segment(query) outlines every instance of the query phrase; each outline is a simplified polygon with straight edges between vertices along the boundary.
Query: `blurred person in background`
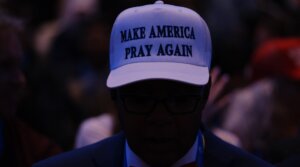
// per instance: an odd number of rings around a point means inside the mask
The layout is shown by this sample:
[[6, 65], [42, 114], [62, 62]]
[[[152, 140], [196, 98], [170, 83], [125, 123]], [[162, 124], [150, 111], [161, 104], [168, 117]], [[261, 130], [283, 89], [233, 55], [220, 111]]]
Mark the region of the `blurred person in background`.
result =
[[59, 147], [50, 141], [45, 137], [34, 131], [19, 119], [16, 117], [17, 106], [22, 90], [25, 86], [25, 78], [21, 69], [21, 65], [23, 56], [21, 44], [19, 36], [21, 32], [21, 25], [19, 21], [10, 17], [3, 13], [0, 13], [0, 167], [30, 167], [33, 163], [37, 161], [58, 153], [61, 151]]
[[[266, 74], [262, 69], [258, 69], [253, 73], [257, 76], [268, 77], [255, 83], [250, 78], [248, 65], [250, 64], [253, 50], [260, 47], [269, 41], [280, 38], [290, 38], [299, 37], [299, 21], [300, 19], [299, 0], [271, 0], [261, 1], [253, 0], [247, 1], [237, 0], [218, 3], [217, 0], [208, 2], [208, 9], [205, 14], [208, 24], [211, 28], [216, 54], [215, 61], [216, 65], [220, 66], [219, 76], [216, 80], [216, 87], [223, 87], [221, 92], [216, 96], [212, 95], [213, 104], [209, 102], [204, 111], [203, 118], [207, 125], [216, 129], [216, 134], [225, 140], [233, 144], [250, 150], [262, 156], [261, 151], [249, 149], [249, 144], [256, 147], [264, 147], [265, 141], [263, 142], [260, 135], [266, 133], [271, 123], [270, 119], [275, 119], [270, 112], [264, 110], [269, 110], [270, 106], [274, 105], [275, 87], [283, 87], [279, 90], [289, 92], [284, 88], [287, 87], [297, 90], [292, 82], [296, 82], [294, 77], [288, 77], [281, 78], [287, 74], [281, 73], [275, 77], [270, 73]], [[270, 70], [283, 69], [282, 71], [293, 69], [287, 66], [275, 66], [271, 64], [283, 64], [281, 59], [274, 60], [270, 58], [266, 61], [260, 67]], [[291, 61], [299, 62], [296, 49], [291, 49], [293, 50]], [[275, 51], [278, 45], [274, 40], [268, 49]], [[229, 81], [224, 82], [223, 74], [229, 72], [230, 77]], [[241, 117], [238, 126], [233, 119]], [[232, 126], [227, 129], [221, 128], [225, 125], [223, 121], [225, 118], [226, 126]], [[229, 129], [245, 129], [239, 130], [238, 134]], [[289, 120], [286, 116], [291, 114], [287, 112], [282, 118]], [[231, 114], [225, 113], [231, 110], [236, 110]], [[292, 100], [295, 106], [297, 100]], [[285, 87], [282, 82], [287, 82]], [[281, 99], [282, 93], [277, 99]], [[280, 43], [291, 43], [286, 41]], [[280, 161], [280, 158], [274, 161]], [[223, 18], [221, 22], [219, 18]]]
[[[104, 19], [98, 17], [100, 1], [95, 0], [83, 1], [80, 0], [46, 1], [42, 3], [35, 0], [30, 0], [31, 4], [24, 4], [24, 2], [17, 0], [13, 2], [7, 2], [8, 9], [23, 8], [30, 12], [19, 13], [26, 18], [27, 28], [26, 37], [28, 46], [25, 51], [26, 59], [24, 64], [26, 74], [28, 78], [28, 90], [25, 97], [22, 101], [18, 114], [27, 122], [38, 131], [44, 134], [58, 143], [65, 150], [73, 149], [75, 136], [78, 126], [85, 118], [97, 115], [103, 112], [111, 110], [106, 108], [109, 104], [105, 97], [109, 95], [108, 90], [104, 87], [103, 78], [106, 78], [106, 70], [107, 59], [106, 59], [108, 47], [107, 42], [108, 27], [105, 23]], [[17, 12], [20, 10], [12, 10], [12, 12]], [[47, 10], [43, 11], [46, 5]]]
[[34, 0], [24, 1], [15, 0], [4, 2], [6, 9], [15, 14], [25, 18], [27, 24], [26, 29], [26, 41], [24, 70], [28, 80], [28, 90], [26, 93], [26, 98], [22, 99], [21, 105], [17, 114], [38, 131], [44, 134], [55, 141], [65, 150], [72, 149], [74, 145], [75, 135], [79, 126], [84, 119], [105, 113], [109, 113], [107, 117], [114, 119], [113, 112], [114, 109], [109, 98], [109, 92], [105, 86], [105, 80], [107, 73], [107, 56], [109, 27], [106, 20], [107, 15], [101, 12], [102, 1], [94, 0], [85, 1], [75, 0], [51, 1], [47, 0], [42, 2]]
[[299, 85], [300, 77], [300, 38], [284, 38], [269, 41], [262, 44], [256, 51], [250, 64], [252, 70], [251, 77], [254, 81], [248, 86], [233, 93], [233, 98], [230, 103], [223, 121], [223, 128], [237, 135], [241, 142], [241, 147], [262, 157], [274, 163], [278, 163], [289, 157], [300, 153], [299, 147], [300, 143], [299, 137], [300, 127], [300, 104], [300, 89]]
[[34, 91], [33, 97], [28, 99], [32, 101], [24, 104], [25, 108], [34, 108], [28, 112], [36, 117], [27, 117], [36, 129], [51, 137], [66, 150], [72, 149], [74, 146], [75, 138], [79, 125], [87, 118], [100, 115], [107, 112], [111, 117], [114, 112], [111, 101], [109, 97], [109, 92], [105, 85], [105, 79], [108, 74], [107, 70], [108, 40], [109, 28], [105, 21], [100, 17], [96, 16], [91, 17], [81, 20], [65, 28], [65, 30], [58, 34], [55, 38], [46, 61], [43, 66], [40, 66], [31, 73], [32, 78], [32, 87]]

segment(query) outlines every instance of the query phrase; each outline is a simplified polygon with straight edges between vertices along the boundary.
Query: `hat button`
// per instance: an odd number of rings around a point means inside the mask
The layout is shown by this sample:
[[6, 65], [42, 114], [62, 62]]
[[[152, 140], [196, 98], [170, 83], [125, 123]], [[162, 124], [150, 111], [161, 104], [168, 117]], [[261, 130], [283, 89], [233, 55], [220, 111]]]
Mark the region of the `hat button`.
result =
[[164, 4], [164, 3], [162, 0], [158, 0], [154, 3], [157, 4]]

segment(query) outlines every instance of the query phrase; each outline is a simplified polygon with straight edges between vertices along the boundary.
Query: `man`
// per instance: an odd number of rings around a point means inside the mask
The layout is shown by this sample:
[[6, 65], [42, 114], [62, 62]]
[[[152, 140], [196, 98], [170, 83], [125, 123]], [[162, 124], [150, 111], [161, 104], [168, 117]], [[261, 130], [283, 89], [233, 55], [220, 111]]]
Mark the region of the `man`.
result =
[[165, 4], [160, 0], [154, 4], [131, 8], [124, 11], [118, 16], [112, 29], [110, 51], [110, 64], [111, 70], [106, 84], [111, 89], [113, 97], [119, 111], [120, 121], [124, 132], [101, 142], [38, 163], [35, 167], [62, 166], [125, 167], [159, 167], [204, 166], [211, 167], [218, 166], [222, 167], [263, 166], [269, 166], [267, 163], [222, 141], [201, 126], [201, 112], [207, 100], [210, 86], [209, 77], [209, 70], [211, 58], [211, 42], [208, 27], [201, 17], [190, 9]]
[[51, 142], [45, 137], [37, 133], [18, 119], [16, 115], [17, 105], [20, 92], [25, 84], [25, 79], [21, 69], [22, 52], [20, 38], [19, 40], [18, 34], [20, 31], [20, 27], [19, 22], [0, 12], [0, 167], [28, 167], [37, 161], [59, 153], [61, 150], [58, 146]]

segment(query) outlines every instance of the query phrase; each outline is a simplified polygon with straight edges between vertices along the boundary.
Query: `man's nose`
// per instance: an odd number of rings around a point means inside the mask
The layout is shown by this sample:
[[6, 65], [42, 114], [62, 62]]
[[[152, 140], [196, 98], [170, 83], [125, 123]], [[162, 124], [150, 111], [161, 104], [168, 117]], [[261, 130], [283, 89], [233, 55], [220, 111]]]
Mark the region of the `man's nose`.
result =
[[155, 106], [153, 110], [148, 116], [148, 122], [149, 120], [151, 124], [161, 126], [166, 125], [171, 123], [173, 119], [172, 117], [173, 117], [171, 113], [168, 110], [167, 106], [165, 105], [163, 101], [158, 101]]

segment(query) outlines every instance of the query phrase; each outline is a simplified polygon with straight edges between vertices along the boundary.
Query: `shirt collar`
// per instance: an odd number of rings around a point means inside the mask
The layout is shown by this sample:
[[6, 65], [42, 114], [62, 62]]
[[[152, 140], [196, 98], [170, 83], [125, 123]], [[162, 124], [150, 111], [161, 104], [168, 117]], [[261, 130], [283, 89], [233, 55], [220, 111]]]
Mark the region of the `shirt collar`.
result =
[[125, 145], [126, 159], [127, 165], [126, 167], [134, 166], [135, 167], [150, 167], [141, 159], [132, 151], [127, 142], [127, 141], [126, 139]]
[[[173, 167], [178, 167], [188, 163], [196, 161], [197, 151], [199, 137], [198, 134], [194, 143], [187, 153], [180, 159], [171, 166]], [[133, 152], [129, 146], [126, 139], [125, 146], [126, 157], [127, 167], [131, 166], [138, 167], [149, 167], [149, 165], [148, 165]]]

